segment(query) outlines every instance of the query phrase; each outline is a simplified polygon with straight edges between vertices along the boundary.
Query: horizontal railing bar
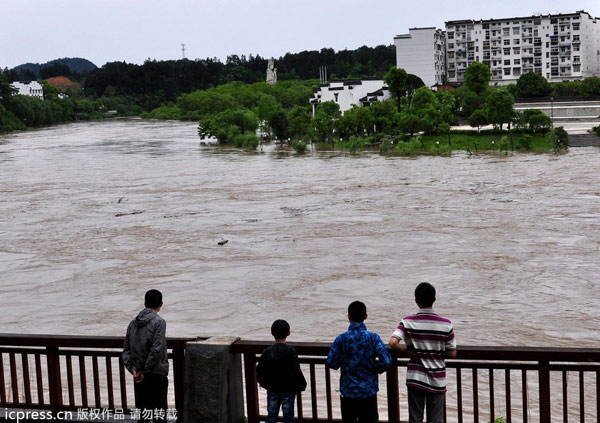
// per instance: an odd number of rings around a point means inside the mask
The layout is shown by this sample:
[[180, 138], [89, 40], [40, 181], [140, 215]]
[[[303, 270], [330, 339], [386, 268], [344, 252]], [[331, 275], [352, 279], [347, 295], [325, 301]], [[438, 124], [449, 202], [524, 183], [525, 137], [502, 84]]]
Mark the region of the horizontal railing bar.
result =
[[[115, 349], [111, 350], [99, 350], [90, 348], [90, 349], [81, 350], [71, 349], [60, 349], [58, 353], [59, 356], [71, 356], [76, 357], [80, 356], [89, 357], [120, 357], [122, 354], [122, 347], [120, 351]], [[10, 347], [0, 347], [0, 353], [28, 354], [39, 355], [46, 355], [46, 349], [36, 348]], [[171, 359], [173, 354], [172, 352], [168, 352], [168, 358]]]
[[[458, 347], [456, 359], [461, 360], [510, 361], [538, 361], [561, 362], [600, 362], [600, 348], [566, 348], [522, 347], [482, 346], [462, 346]], [[291, 342], [288, 344], [295, 348], [299, 355], [318, 356], [327, 356], [331, 344], [323, 342]], [[238, 340], [233, 345], [233, 353], [250, 353], [259, 354], [272, 343], [268, 341]], [[395, 354], [400, 358], [405, 358], [406, 356]]]
[[[27, 346], [50, 347], [104, 348], [123, 348], [124, 337], [120, 336], [91, 336], [69, 335], [54, 335], [32, 334], [12, 334], [0, 333], [0, 346]], [[198, 338], [168, 337], [167, 342], [167, 348], [184, 348], [186, 343], [190, 341], [198, 340]]]

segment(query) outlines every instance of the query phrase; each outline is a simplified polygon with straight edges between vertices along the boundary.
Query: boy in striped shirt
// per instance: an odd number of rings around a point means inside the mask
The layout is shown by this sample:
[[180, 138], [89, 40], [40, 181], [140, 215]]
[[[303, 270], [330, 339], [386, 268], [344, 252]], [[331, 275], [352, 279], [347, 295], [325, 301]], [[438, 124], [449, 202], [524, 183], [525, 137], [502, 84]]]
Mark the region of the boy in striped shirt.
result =
[[456, 358], [456, 343], [451, 321], [436, 314], [431, 307], [436, 300], [436, 292], [434, 287], [425, 281], [415, 288], [415, 300], [420, 309], [417, 314], [403, 318], [398, 327], [393, 333], [389, 343], [393, 350], [407, 354], [410, 358], [407, 368], [407, 378], [406, 383], [408, 390], [409, 414], [409, 423], [422, 423], [425, 407], [427, 411], [427, 423], [443, 423], [444, 415], [446, 384], [446, 375], [445, 358]]

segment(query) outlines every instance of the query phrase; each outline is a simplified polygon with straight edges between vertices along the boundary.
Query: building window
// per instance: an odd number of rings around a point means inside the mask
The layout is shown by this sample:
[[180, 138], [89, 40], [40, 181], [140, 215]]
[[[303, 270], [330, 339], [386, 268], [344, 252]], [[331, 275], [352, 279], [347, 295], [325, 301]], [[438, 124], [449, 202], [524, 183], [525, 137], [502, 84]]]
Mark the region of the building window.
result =
[[510, 60], [508, 59], [509, 60], [504, 60], [504, 65], [506, 66], [510, 65]]
[[520, 44], [520, 40], [519, 39], [515, 39], [514, 41], [513, 39], [513, 44], [518, 45]]
[[573, 72], [580, 72], [580, 66], [578, 63], [577, 65], [573, 65]]
[[520, 48], [513, 48], [513, 54], [518, 55], [520, 54]]
[[516, 27], [514, 27], [513, 30], [513, 35], [519, 35], [520, 33], [520, 28]]
[[514, 63], [515, 65], [519, 65], [520, 63], [520, 59], [514, 59]]
[[573, 30], [575, 31], [580, 29], [580, 24], [578, 23], [573, 23]]
[[504, 48], [503, 50], [503, 54], [506, 55], [510, 55], [510, 48]]
[[510, 45], [510, 39], [505, 39], [504, 41], [503, 39], [503, 44], [506, 45]]

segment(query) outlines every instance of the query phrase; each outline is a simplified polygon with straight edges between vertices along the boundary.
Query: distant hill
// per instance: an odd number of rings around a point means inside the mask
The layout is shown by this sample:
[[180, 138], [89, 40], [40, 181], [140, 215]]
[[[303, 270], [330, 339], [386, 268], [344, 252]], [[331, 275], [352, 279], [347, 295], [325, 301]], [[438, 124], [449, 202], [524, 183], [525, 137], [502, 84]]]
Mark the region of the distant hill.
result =
[[[42, 64], [36, 63], [28, 63], [17, 66], [11, 70], [19, 74], [33, 74], [35, 78], [44, 77], [44, 69], [48, 70], [53, 69], [64, 69], [68, 68], [68, 73], [80, 75], [96, 69], [98, 67], [93, 63], [86, 59], [80, 58], [60, 58]], [[55, 77], [59, 75], [51, 75]]]

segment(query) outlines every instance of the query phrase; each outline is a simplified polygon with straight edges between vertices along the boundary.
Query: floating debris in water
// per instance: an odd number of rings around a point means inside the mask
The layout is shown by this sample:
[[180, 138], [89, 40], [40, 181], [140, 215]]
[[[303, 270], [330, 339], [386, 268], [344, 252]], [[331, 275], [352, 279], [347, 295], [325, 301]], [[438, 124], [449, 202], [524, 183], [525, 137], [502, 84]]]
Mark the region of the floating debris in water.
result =
[[128, 215], [134, 215], [143, 213], [143, 211], [132, 211], [134, 212], [123, 213], [119, 213], [115, 214], [115, 217], [120, 217]]

